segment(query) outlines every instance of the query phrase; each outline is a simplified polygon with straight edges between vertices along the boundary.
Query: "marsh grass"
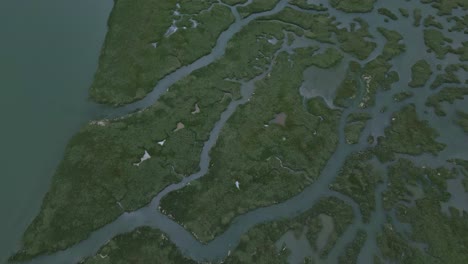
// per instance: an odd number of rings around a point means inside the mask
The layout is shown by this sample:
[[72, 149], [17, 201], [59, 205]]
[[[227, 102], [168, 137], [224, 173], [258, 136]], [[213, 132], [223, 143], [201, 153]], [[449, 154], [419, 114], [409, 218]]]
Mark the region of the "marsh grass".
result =
[[[468, 133], [468, 113], [463, 112], [461, 111], [457, 111], [457, 114], [458, 118], [456, 122], [463, 130], [466, 133]], [[465, 167], [468, 168], [468, 166]]]
[[[177, 9], [175, 0], [164, 1], [152, 0], [146, 0], [136, 3], [126, 0], [119, 1], [115, 4], [108, 22], [109, 28], [101, 53], [97, 70], [90, 91], [91, 98], [97, 102], [115, 105], [120, 105], [134, 101], [143, 97], [152, 90], [159, 80], [168, 74], [185, 65], [192, 63], [197, 59], [209, 53], [215, 44], [218, 37], [235, 19], [227, 7], [216, 4], [208, 11], [202, 12], [203, 8], [208, 8], [211, 4], [205, 1], [201, 1], [196, 6], [190, 3], [199, 1], [182, 1], [180, 13], [186, 12], [191, 14], [190, 17], [198, 21], [199, 26], [195, 28], [180, 29], [170, 36], [165, 36], [166, 31], [179, 16], [173, 14]], [[157, 43], [156, 48], [151, 43]]]
[[[395, 208], [398, 221], [412, 225], [412, 233], [406, 238], [388, 224], [378, 239], [378, 243], [385, 258], [399, 263], [437, 263], [442, 259], [450, 263], [455, 262], [463, 263], [468, 261], [468, 249], [464, 246], [468, 243], [467, 239], [468, 229], [468, 215], [464, 212], [460, 213], [456, 208], [450, 208], [447, 213], [441, 211], [441, 204], [448, 201], [451, 195], [447, 190], [447, 180], [455, 178], [457, 174], [456, 170], [443, 167], [435, 168], [418, 166], [407, 160], [399, 160], [389, 168], [389, 179], [390, 183], [388, 189], [384, 194], [384, 204], [386, 208]], [[425, 195], [409, 204], [408, 197], [412, 200], [407, 185], [419, 185]], [[427, 250], [424, 252], [415, 247], [411, 241], [428, 244]]]
[[408, 84], [409, 86], [414, 88], [418, 87], [422, 87], [426, 84], [433, 72], [430, 65], [426, 60], [422, 59], [416, 62], [411, 68], [411, 80]]
[[450, 45], [453, 41], [453, 40], [444, 36], [443, 33], [435, 29], [430, 28], [432, 29], [428, 29], [424, 30], [424, 42], [430, 51], [433, 51], [436, 55], [438, 59], [443, 59], [447, 53], [451, 51], [452, 49]]
[[324, 249], [317, 253], [321, 256], [326, 256], [329, 250], [336, 242], [350, 224], [353, 216], [351, 208], [343, 202], [335, 198], [323, 198], [316, 203], [311, 209], [300, 215], [291, 219], [285, 219], [259, 225], [253, 228], [241, 237], [240, 243], [232, 253], [232, 254], [225, 259], [224, 263], [232, 264], [237, 263], [256, 263], [261, 264], [284, 263], [288, 263], [287, 258], [289, 254], [289, 250], [278, 249], [276, 243], [286, 232], [291, 231], [296, 233], [300, 233], [307, 229], [306, 237], [313, 248], [316, 243], [317, 236], [322, 228], [319, 215], [323, 214], [329, 216], [333, 219], [334, 230], [330, 235]]
[[307, 10], [322, 11], [327, 11], [328, 9], [328, 8], [323, 6], [323, 4], [315, 4], [310, 1], [306, 0], [292, 0], [288, 2], [291, 4]]
[[115, 237], [111, 240], [97, 252], [97, 254], [84, 260], [79, 263], [90, 264], [108, 264], [145, 263], [159, 263], [190, 264], [194, 264], [198, 263], [182, 255], [178, 248], [172, 243], [167, 235], [159, 230], [148, 227], [141, 227], [131, 232], [119, 235]]
[[331, 6], [339, 10], [350, 13], [366, 13], [371, 11], [374, 7], [375, 0], [331, 0], [329, 1], [331, 5]]
[[351, 61], [348, 66], [348, 70], [344, 79], [339, 86], [335, 95], [334, 104], [341, 107], [349, 107], [354, 101], [362, 89], [361, 86], [361, 66], [357, 62]]
[[[287, 54], [281, 52], [269, 77], [257, 82], [255, 94], [248, 104], [241, 106], [230, 119], [221, 133], [216, 146], [211, 152], [212, 162], [208, 174], [182, 189], [167, 195], [161, 202], [162, 208], [186, 228], [197, 235], [200, 240], [205, 242], [211, 240], [228, 226], [234, 217], [256, 208], [280, 202], [298, 193], [315, 179], [336, 147], [337, 141], [337, 125], [340, 112], [329, 109], [323, 101], [317, 98], [307, 101], [307, 108], [304, 108], [298, 89], [302, 82], [302, 71], [311, 65], [313, 60], [299, 52], [291, 57], [294, 64], [289, 63]], [[276, 125], [265, 126], [274, 114], [284, 112], [288, 117], [284, 127]], [[240, 181], [240, 190], [234, 187], [234, 181]]]
[[390, 10], [386, 8], [380, 8], [376, 11], [378, 11], [378, 13], [382, 15], [395, 21], [396, 20], [398, 20], [398, 16], [395, 14]]
[[344, 254], [339, 257], [339, 263], [342, 264], [353, 264], [358, 262], [358, 258], [362, 248], [364, 245], [367, 239], [367, 234], [364, 230], [360, 229], [357, 233], [356, 236], [350, 244], [346, 247], [345, 252]]
[[[274, 52], [282, 46], [282, 40], [275, 45], [268, 43], [266, 39], [258, 39], [258, 35], [271, 35], [283, 40], [282, 26], [277, 23], [252, 23], [248, 28], [236, 35], [227, 48], [225, 56], [216, 62], [198, 70], [175, 84], [150, 108], [118, 119], [90, 123], [81, 129], [72, 139], [66, 148], [64, 157], [53, 178], [50, 191], [46, 195], [40, 212], [26, 231], [23, 238], [24, 248], [11, 259], [18, 260], [26, 260], [43, 253], [50, 253], [67, 247], [87, 237], [90, 232], [112, 221], [125, 211], [131, 211], [144, 206], [163, 188], [198, 170], [200, 154], [203, 144], [208, 138], [214, 124], [230, 102], [240, 98], [240, 84], [233, 80], [251, 79], [263, 72], [271, 62]], [[136, 166], [146, 149], [151, 158]], [[195, 104], [204, 110], [197, 114], [192, 114]], [[179, 122], [184, 124], [184, 129], [174, 132]], [[166, 139], [164, 147], [157, 143]]]
[[330, 187], [331, 189], [342, 193], [350, 197], [359, 204], [362, 214], [364, 222], [370, 222], [371, 212], [375, 210], [375, 203], [376, 205], [375, 194], [377, 184], [382, 181], [382, 176], [380, 172], [375, 169], [371, 162], [372, 157], [371, 152], [367, 151], [360, 153], [355, 153], [349, 156], [340, 170], [336, 180]]
[[281, 0], [253, 0], [251, 4], [245, 6], [241, 6], [237, 8], [238, 12], [240, 13], [241, 17], [246, 17], [251, 15], [252, 14], [270, 10], [274, 8], [278, 3]]
[[380, 161], [389, 161], [395, 159], [395, 153], [398, 153], [412, 155], [419, 155], [425, 153], [430, 153], [435, 155], [446, 147], [445, 145], [436, 141], [439, 134], [434, 128], [430, 127], [427, 121], [420, 120], [415, 110], [415, 106], [411, 104], [406, 106], [400, 111], [396, 113], [392, 116], [392, 122], [390, 126], [385, 129], [385, 137], [378, 137], [378, 146], [373, 150]]
[[468, 87], [446, 87], [441, 90], [435, 94], [429, 96], [426, 102], [426, 106], [434, 108], [435, 113], [439, 116], [445, 116], [446, 112], [443, 109], [442, 103], [446, 102], [452, 104], [457, 100], [461, 100], [465, 99], [465, 96], [468, 96]]

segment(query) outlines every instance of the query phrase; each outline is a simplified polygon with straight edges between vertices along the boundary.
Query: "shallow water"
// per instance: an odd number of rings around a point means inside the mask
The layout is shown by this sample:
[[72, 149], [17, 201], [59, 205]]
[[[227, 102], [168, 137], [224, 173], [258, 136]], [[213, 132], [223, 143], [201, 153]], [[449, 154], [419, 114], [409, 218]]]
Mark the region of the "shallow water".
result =
[[319, 217], [321, 221], [322, 227], [322, 229], [318, 235], [316, 243], [316, 247], [318, 251], [322, 250], [327, 243], [329, 239], [329, 238], [332, 233], [334, 229], [334, 225], [333, 218], [329, 216], [324, 214], [320, 214]]
[[107, 19], [112, 7], [112, 0], [91, 1], [51, 0], [38, 1], [24, 0], [0, 1], [0, 118], [2, 122], [0, 133], [0, 211], [3, 212], [0, 221], [0, 263], [4, 263], [7, 257], [18, 248], [22, 233], [38, 212], [43, 196], [49, 187], [51, 176], [62, 157], [65, 145], [70, 138], [80, 127], [97, 113], [96, 106], [87, 101], [89, 87], [97, 66], [97, 59], [105, 36]]
[[451, 196], [448, 202], [446, 203], [441, 203], [442, 211], [445, 213], [449, 214], [449, 208], [452, 207], [456, 209], [461, 213], [464, 212], [462, 211], [468, 212], [468, 193], [465, 189], [462, 181], [463, 177], [461, 175], [459, 178], [453, 179], [447, 181], [448, 188], [447, 189]]
[[337, 89], [344, 78], [349, 64], [345, 61], [343, 61], [331, 69], [322, 69], [315, 67], [310, 67], [304, 71], [304, 80], [300, 90], [301, 95], [307, 98], [311, 98], [319, 96], [322, 97], [330, 108], [334, 108], [333, 100]]
[[291, 253], [288, 257], [288, 262], [291, 264], [298, 264], [302, 263], [306, 257], [310, 257], [316, 260], [319, 259], [315, 256], [317, 255], [312, 248], [310, 244], [305, 235], [305, 232], [301, 233], [299, 237], [292, 231], [288, 231], [276, 242], [276, 246], [279, 251], [285, 248], [289, 249]]

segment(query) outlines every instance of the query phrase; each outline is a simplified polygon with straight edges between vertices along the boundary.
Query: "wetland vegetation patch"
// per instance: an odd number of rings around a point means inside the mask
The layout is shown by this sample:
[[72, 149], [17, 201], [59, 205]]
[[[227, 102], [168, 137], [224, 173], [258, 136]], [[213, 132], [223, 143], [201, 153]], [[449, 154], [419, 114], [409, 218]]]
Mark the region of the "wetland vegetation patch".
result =
[[[303, 0], [142, 1], [137, 3], [121, 0], [115, 2], [90, 97], [101, 103], [116, 105], [126, 104], [145, 97], [157, 83], [173, 73], [176, 81], [149, 107], [117, 117], [90, 121], [70, 140], [39, 213], [23, 235], [23, 248], [10, 260], [21, 261], [65, 249], [89, 237], [91, 233], [125, 213], [131, 222], [142, 208], [148, 205], [162, 213], [147, 221], [174, 221], [201, 243], [213, 243], [220, 234], [232, 245], [216, 245], [221, 251], [231, 248], [223, 263], [285, 263], [297, 261], [307, 263], [332, 262], [351, 263], [370, 258], [376, 263], [438, 263], [442, 260], [452, 263], [468, 263], [468, 212], [453, 202], [465, 196], [468, 189], [466, 151], [452, 142], [465, 142], [468, 131], [468, 113], [463, 104], [466, 97], [468, 42], [459, 38], [466, 30], [466, 0], [428, 0], [394, 3], [347, 0], [330, 0], [326, 3]], [[86, 263], [196, 263], [187, 257], [191, 252], [181, 251], [170, 239], [173, 229], [143, 227], [118, 236], [119, 230], [110, 230], [116, 236], [90, 257], [83, 258]], [[329, 91], [301, 94], [307, 75], [315, 71], [316, 75], [336, 76], [336, 83]], [[262, 222], [255, 215], [260, 207], [267, 212], [281, 207], [283, 215]], [[311, 192], [314, 198], [288, 208], [279, 204], [300, 194], [308, 196]], [[243, 234], [236, 233], [236, 225], [246, 219], [252, 228]], [[226, 29], [234, 32], [225, 46], [218, 38]], [[168, 185], [171, 191], [151, 203], [152, 199]], [[302, 249], [290, 248], [291, 240], [306, 246]], [[207, 54], [202, 66], [191, 64]], [[454, 180], [464, 191], [453, 190]]]
[[364, 13], [369, 12], [373, 9], [375, 0], [329, 0], [330, 4], [335, 8], [342, 11], [352, 13]]
[[[211, 153], [213, 158], [208, 174], [184, 188], [169, 194], [162, 201], [161, 205], [164, 210], [203, 241], [209, 241], [226, 228], [235, 216], [258, 207], [278, 203], [292, 196], [313, 182], [319, 175], [320, 170], [336, 147], [337, 140], [336, 128], [341, 111], [329, 109], [323, 100], [317, 99], [309, 100], [306, 105], [302, 105], [299, 90], [302, 80], [302, 71], [308, 66], [312, 66], [312, 60], [301, 49], [291, 57], [295, 62], [292, 66], [288, 61], [289, 55], [281, 52], [270, 75], [256, 84], [256, 91], [249, 103], [241, 107], [231, 118], [220, 135], [217, 144]], [[284, 126], [265, 126], [274, 114], [282, 111], [288, 115]], [[233, 185], [237, 180], [240, 184], [240, 190]], [[213, 205], [213, 200], [219, 201]]]
[[430, 64], [425, 60], [423, 58], [422, 60], [418, 60], [411, 68], [411, 78], [412, 78], [409, 84], [407, 84], [411, 87], [422, 87], [426, 84], [433, 72], [432, 72]]
[[[214, 46], [218, 37], [235, 19], [228, 8], [215, 3], [215, 1], [188, 1], [171, 0], [167, 1], [151, 0], [140, 1], [137, 5], [133, 1], [121, 0], [116, 2], [109, 20], [109, 27], [99, 60], [99, 65], [90, 92], [91, 98], [101, 103], [120, 105], [134, 101], [143, 97], [152, 90], [159, 80], [168, 74], [185, 65], [192, 63], [197, 59], [209, 53]], [[198, 27], [179, 25], [189, 19], [197, 21]]]

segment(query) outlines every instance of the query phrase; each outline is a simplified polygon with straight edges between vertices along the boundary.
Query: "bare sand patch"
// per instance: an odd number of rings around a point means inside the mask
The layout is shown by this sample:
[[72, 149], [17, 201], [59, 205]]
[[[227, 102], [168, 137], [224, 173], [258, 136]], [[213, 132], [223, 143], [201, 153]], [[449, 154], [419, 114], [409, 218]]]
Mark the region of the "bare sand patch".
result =
[[270, 121], [270, 123], [275, 124], [282, 126], [285, 126], [286, 124], [287, 114], [283, 112], [282, 112], [278, 114], [277, 114], [274, 119]]
[[145, 150], [144, 154], [140, 160], [140, 162], [139, 163], [135, 163], [132, 165], [136, 166], [140, 166], [140, 164], [146, 160], [150, 159], [151, 157], [147, 151]]
[[185, 126], [182, 122], [178, 122], [176, 127], [173, 132], [176, 132], [180, 130], [185, 128]]
[[196, 103], [194, 107], [195, 107], [195, 109], [192, 113], [191, 111], [192, 114], [196, 114], [200, 113], [201, 110], [200, 109], [198, 103]]

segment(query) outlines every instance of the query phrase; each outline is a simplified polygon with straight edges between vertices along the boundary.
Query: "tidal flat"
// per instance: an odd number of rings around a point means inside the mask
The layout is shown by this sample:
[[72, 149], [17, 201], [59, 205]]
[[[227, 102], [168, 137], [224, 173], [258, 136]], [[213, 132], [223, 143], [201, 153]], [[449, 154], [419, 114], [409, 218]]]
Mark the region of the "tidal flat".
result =
[[[468, 7], [463, 1], [453, 0], [411, 2], [407, 1], [292, 1], [281, 0], [165, 1], [146, 0], [136, 5], [123, 1], [117, 1], [110, 19], [108, 32], [91, 92], [92, 99], [111, 105], [123, 105], [143, 98], [168, 76], [176, 79], [151, 106], [132, 112], [118, 107], [114, 116], [91, 121], [71, 139], [38, 215], [24, 234], [23, 247], [10, 260], [43, 263], [67, 262], [68, 253], [89, 263], [144, 263], [155, 259], [165, 263], [385, 263], [438, 263], [442, 259], [455, 263], [467, 262], [468, 213], [451, 200], [461, 200], [467, 191], [449, 189], [451, 180], [466, 181], [467, 148], [458, 148], [454, 142], [467, 142], [466, 82], [466, 44], [461, 26]], [[314, 89], [305, 76], [310, 70], [335, 72], [337, 67], [343, 70], [334, 87], [319, 87], [336, 90], [330, 99], [318, 93], [304, 98], [299, 89]], [[137, 228], [128, 233], [125, 224]], [[98, 238], [109, 243], [92, 243]]]

